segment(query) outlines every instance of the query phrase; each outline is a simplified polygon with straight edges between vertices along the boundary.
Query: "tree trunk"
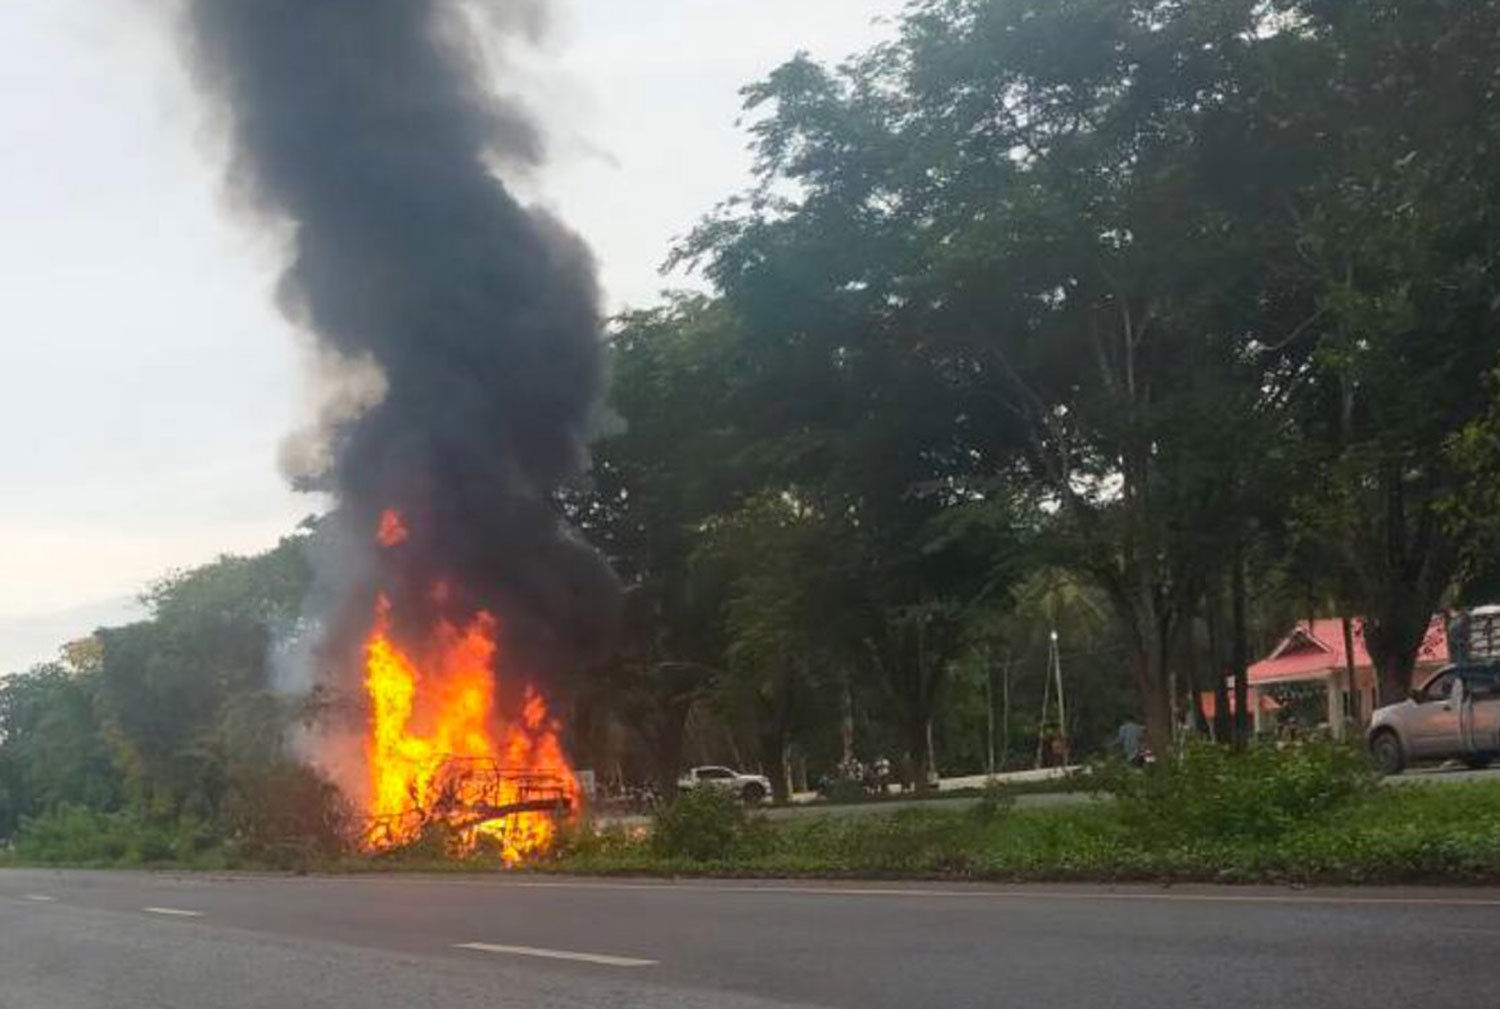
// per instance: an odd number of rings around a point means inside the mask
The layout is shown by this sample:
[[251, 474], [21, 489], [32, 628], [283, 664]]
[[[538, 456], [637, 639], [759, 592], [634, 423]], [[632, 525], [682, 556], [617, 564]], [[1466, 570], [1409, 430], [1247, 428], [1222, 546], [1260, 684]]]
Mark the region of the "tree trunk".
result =
[[783, 736], [765, 749], [766, 774], [770, 781], [774, 798], [779, 802], [789, 802], [792, 790], [789, 746]]
[[1144, 710], [1146, 732], [1150, 747], [1160, 760], [1166, 760], [1172, 751], [1172, 702], [1168, 685], [1169, 650], [1167, 628], [1158, 616], [1156, 606], [1147, 599], [1141, 608], [1145, 611], [1138, 619], [1138, 638], [1142, 646], [1137, 665], [1137, 684]]
[[1431, 613], [1437, 601], [1422, 598], [1419, 593], [1396, 593], [1367, 615], [1363, 626], [1366, 647], [1376, 671], [1380, 705], [1397, 703], [1406, 697], [1411, 687], [1416, 660], [1431, 620]]
[[909, 728], [909, 762], [913, 788], [918, 791], [928, 791], [936, 777], [935, 759], [933, 750], [932, 721], [930, 715], [925, 714], [916, 718]]
[[984, 656], [985, 688], [984, 692], [986, 713], [985, 754], [986, 775], [993, 776], [996, 772], [996, 733], [994, 687], [994, 667], [987, 649]]
[[798, 677], [789, 663], [783, 662], [778, 669], [768, 712], [771, 725], [762, 729], [762, 749], [775, 800], [782, 802], [789, 802], [792, 792], [790, 757], [792, 714], [794, 710], [794, 692]]
[[[1209, 720], [1204, 709], [1203, 696], [1205, 692], [1196, 672], [1192, 672], [1190, 676], [1191, 687], [1190, 710], [1193, 721], [1193, 733], [1196, 735], [1208, 732]], [[1196, 665], [1192, 668], [1196, 671]]]
[[1341, 617], [1342, 632], [1345, 654], [1345, 672], [1350, 701], [1350, 713], [1356, 725], [1363, 724], [1361, 701], [1357, 684], [1353, 622], [1349, 615], [1345, 614]]
[[[1147, 672], [1147, 681], [1142, 687], [1143, 702], [1147, 736], [1150, 746], [1159, 759], [1165, 760], [1170, 755], [1172, 746], [1170, 698], [1159, 682], [1151, 682], [1157, 673]], [[1148, 656], [1145, 661], [1150, 663], [1157, 661]]]
[[1253, 734], [1253, 722], [1251, 717], [1248, 676], [1249, 658], [1247, 607], [1246, 562], [1243, 542], [1236, 541], [1232, 557], [1231, 590], [1232, 622], [1231, 661], [1234, 678], [1234, 742], [1237, 749], [1247, 748]]
[[1011, 741], [1010, 694], [1010, 660], [1008, 656], [1002, 672], [1001, 711], [1001, 754], [999, 766], [1002, 771], [1008, 762]]
[[849, 674], [846, 672], [842, 680], [840, 694], [840, 738], [841, 766], [848, 766], [855, 756], [855, 730], [853, 692]]
[[1397, 703], [1410, 692], [1415, 665], [1414, 654], [1401, 649], [1377, 649], [1368, 645], [1369, 639], [1367, 634], [1367, 644], [1377, 675], [1379, 702], [1382, 706]]
[[657, 787], [662, 797], [669, 801], [676, 796], [678, 779], [683, 770], [682, 765], [686, 726], [693, 702], [689, 699], [685, 701], [672, 701], [667, 704], [656, 732], [651, 734], [648, 743], [653, 761]]
[[[1233, 726], [1222, 634], [1221, 589], [1216, 585], [1205, 601], [1206, 619], [1212, 668], [1212, 680], [1215, 702], [1213, 732], [1215, 741], [1221, 744], [1230, 744], [1233, 734]], [[1214, 581], [1220, 581], [1217, 575]]]
[[1454, 574], [1458, 559], [1457, 549], [1432, 498], [1419, 492], [1415, 502], [1409, 500], [1402, 463], [1398, 458], [1382, 461], [1378, 473], [1384, 504], [1380, 535], [1365, 546], [1361, 556], [1365, 563], [1359, 572], [1365, 612], [1364, 633], [1366, 646], [1377, 673], [1381, 704], [1398, 703], [1409, 692], [1416, 660], [1435, 611]]

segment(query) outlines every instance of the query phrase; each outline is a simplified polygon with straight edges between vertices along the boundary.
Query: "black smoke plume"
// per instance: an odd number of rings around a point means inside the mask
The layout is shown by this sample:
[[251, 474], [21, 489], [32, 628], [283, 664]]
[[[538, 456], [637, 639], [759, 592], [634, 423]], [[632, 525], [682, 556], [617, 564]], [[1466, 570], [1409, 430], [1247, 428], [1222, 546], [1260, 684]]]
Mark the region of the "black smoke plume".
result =
[[[370, 547], [369, 557], [342, 565], [339, 613], [325, 614], [348, 647], [368, 620], [375, 591], [388, 593], [399, 616], [422, 624], [439, 614], [461, 622], [481, 607], [497, 614], [506, 630], [507, 647], [535, 668], [569, 662], [601, 643], [613, 604], [614, 584], [601, 560], [563, 525], [553, 501], [558, 487], [581, 471], [605, 376], [599, 294], [591, 255], [582, 242], [547, 214], [523, 205], [499, 180], [497, 167], [522, 171], [541, 162], [541, 133], [518, 105], [492, 95], [477, 33], [500, 39], [499, 54], [538, 31], [544, 6], [536, 0], [186, 0], [185, 27], [197, 77], [220, 104], [232, 146], [231, 185], [268, 222], [289, 227], [294, 256], [279, 289], [284, 311], [318, 338], [324, 357], [344, 372], [343, 389], [324, 409], [321, 427], [287, 453], [300, 486], [336, 495], [330, 542]], [[381, 514], [390, 507], [403, 514], [411, 536], [392, 550], [372, 549]]]

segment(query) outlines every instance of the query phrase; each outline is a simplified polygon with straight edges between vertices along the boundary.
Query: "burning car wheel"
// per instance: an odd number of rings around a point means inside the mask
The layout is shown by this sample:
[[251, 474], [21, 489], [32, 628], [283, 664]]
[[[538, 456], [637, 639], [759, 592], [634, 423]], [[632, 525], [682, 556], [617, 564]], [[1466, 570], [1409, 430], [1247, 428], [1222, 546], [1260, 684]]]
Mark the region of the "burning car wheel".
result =
[[1404, 770], [1405, 758], [1400, 742], [1395, 733], [1387, 730], [1377, 734], [1370, 744], [1371, 759], [1376, 772], [1384, 776], [1398, 775]]
[[766, 792], [763, 786], [756, 782], [752, 782], [744, 786], [741, 795], [743, 800], [749, 804], [753, 804], [761, 802], [766, 796]]

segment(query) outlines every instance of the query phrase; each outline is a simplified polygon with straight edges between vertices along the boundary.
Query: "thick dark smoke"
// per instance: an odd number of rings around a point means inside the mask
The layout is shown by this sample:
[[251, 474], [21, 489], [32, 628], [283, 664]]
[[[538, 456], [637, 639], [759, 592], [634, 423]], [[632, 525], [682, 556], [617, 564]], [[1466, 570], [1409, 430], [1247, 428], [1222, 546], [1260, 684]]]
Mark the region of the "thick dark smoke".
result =
[[198, 77], [221, 103], [233, 148], [232, 185], [269, 222], [291, 224], [294, 255], [279, 292], [286, 311], [321, 340], [324, 358], [346, 362], [356, 377], [324, 411], [316, 449], [291, 451], [303, 487], [335, 493], [343, 541], [371, 543], [382, 510], [396, 507], [406, 516], [411, 539], [372, 564], [353, 564], [362, 581], [339, 603], [366, 620], [375, 590], [392, 594], [398, 614], [425, 622], [439, 609], [459, 620], [484, 607], [500, 615], [511, 646], [534, 667], [568, 661], [598, 643], [612, 606], [613, 582], [599, 558], [565, 529], [552, 502], [557, 487], [581, 470], [604, 379], [599, 296], [592, 257], [582, 242], [548, 215], [523, 205], [498, 181], [494, 166], [530, 167], [541, 159], [541, 134], [518, 105], [491, 95], [473, 31], [481, 27], [517, 43], [538, 32], [544, 7], [538, 0], [186, 0], [186, 28]]

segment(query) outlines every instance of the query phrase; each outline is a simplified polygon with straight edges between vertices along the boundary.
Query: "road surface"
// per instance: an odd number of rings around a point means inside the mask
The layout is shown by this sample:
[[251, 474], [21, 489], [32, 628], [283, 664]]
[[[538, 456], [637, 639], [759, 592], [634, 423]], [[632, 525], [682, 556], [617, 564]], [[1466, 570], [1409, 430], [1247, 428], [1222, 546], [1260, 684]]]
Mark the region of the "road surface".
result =
[[384, 1007], [729, 1007], [816, 1006], [858, 1009], [1006, 1006], [1091, 1007], [1419, 1007], [1435, 1009], [1496, 1005], [1500, 988], [1500, 890], [1338, 891], [918, 886], [879, 884], [648, 883], [526, 878], [197, 876], [0, 870], [0, 1009], [380, 1009]]

